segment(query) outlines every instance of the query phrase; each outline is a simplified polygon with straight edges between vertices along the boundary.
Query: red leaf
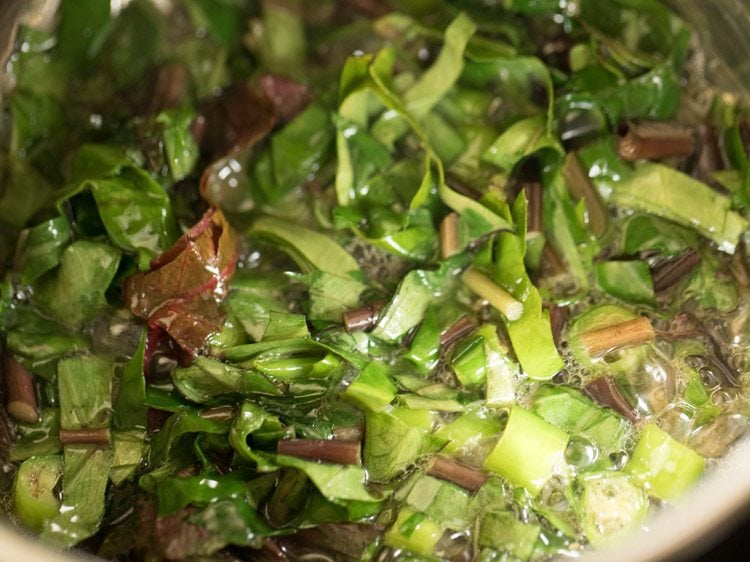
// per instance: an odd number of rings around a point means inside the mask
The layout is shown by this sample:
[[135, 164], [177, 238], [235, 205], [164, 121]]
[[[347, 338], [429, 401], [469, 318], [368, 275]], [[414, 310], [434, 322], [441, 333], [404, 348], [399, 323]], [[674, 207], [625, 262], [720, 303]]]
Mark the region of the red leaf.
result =
[[193, 228], [180, 238], [172, 248], [152, 261], [150, 272], [136, 274], [125, 281], [125, 301], [133, 314], [148, 321], [151, 331], [163, 330], [191, 355], [196, 355], [205, 344], [207, 338], [221, 329], [224, 317], [220, 304], [228, 291], [227, 283], [234, 271], [237, 258], [237, 243], [235, 235], [221, 211], [211, 208]]
[[306, 86], [288, 78], [269, 74], [261, 77], [259, 81], [262, 89], [271, 101], [279, 121], [286, 122], [290, 120], [303, 110], [309, 103], [311, 99], [310, 91]]
[[240, 82], [233, 84], [230, 88], [203, 104], [198, 121], [200, 132], [196, 136], [199, 140], [201, 147], [211, 161], [248, 149], [266, 137], [276, 127], [290, 120], [304, 109], [311, 100], [311, 94], [306, 86], [290, 79], [272, 75], [263, 75], [257, 83]]
[[247, 83], [237, 83], [217, 97], [211, 100], [202, 107], [201, 114], [205, 121], [205, 128], [200, 139], [201, 149], [213, 160], [234, 152], [238, 152], [248, 148], [262, 139], [271, 132], [277, 123], [276, 108], [266, 94], [255, 85]]

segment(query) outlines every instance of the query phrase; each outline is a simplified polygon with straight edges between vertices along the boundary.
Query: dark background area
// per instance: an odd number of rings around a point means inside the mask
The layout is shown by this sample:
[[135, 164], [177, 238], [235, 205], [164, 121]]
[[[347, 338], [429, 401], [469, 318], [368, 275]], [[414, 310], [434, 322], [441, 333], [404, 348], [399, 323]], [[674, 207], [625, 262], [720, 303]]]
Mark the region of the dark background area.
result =
[[709, 549], [696, 557], [688, 558], [684, 559], [696, 562], [715, 562], [745, 560], [750, 560], [750, 515], [746, 515], [730, 528], [727, 535], [723, 537], [715, 544], [709, 547]]

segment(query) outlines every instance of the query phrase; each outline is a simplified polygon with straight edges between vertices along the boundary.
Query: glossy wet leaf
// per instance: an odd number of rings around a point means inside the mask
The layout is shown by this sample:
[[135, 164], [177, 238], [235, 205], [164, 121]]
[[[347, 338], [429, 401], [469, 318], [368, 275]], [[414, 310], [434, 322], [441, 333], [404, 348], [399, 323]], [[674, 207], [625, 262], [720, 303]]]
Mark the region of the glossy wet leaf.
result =
[[148, 320], [150, 326], [162, 329], [188, 352], [195, 353], [203, 346], [210, 335], [219, 331], [224, 317], [219, 305], [227, 291], [227, 283], [234, 271], [237, 254], [236, 238], [231, 228], [220, 211], [210, 211], [166, 253], [160, 255], [154, 260], [150, 271], [130, 277], [125, 284], [125, 301], [135, 315]]

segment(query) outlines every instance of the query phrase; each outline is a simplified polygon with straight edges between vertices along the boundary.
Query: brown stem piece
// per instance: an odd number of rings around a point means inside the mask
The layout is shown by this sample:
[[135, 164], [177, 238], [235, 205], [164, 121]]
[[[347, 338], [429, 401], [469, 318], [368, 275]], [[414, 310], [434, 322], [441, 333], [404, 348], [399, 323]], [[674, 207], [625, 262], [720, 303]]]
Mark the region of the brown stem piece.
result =
[[200, 412], [200, 416], [204, 419], [206, 419], [219, 422], [232, 420], [236, 414], [234, 406], [224, 405], [226, 406], [219, 406], [205, 409]]
[[440, 248], [441, 259], [447, 259], [460, 251], [459, 245], [458, 226], [459, 215], [454, 212], [450, 212], [441, 222], [439, 230]]
[[172, 63], [160, 67], [157, 71], [149, 108], [151, 113], [157, 113], [163, 110], [172, 108], [178, 105], [188, 86], [189, 75], [186, 66], [178, 63]]
[[285, 455], [337, 464], [360, 465], [360, 441], [338, 440], [298, 439], [278, 440], [276, 453]]
[[612, 408], [632, 422], [635, 422], [638, 418], [638, 414], [626, 399], [622, 395], [617, 387], [613, 378], [608, 375], [603, 375], [593, 380], [584, 386], [584, 391], [594, 400], [601, 405]]
[[671, 288], [684, 278], [699, 266], [701, 262], [701, 258], [699, 253], [693, 249], [689, 249], [684, 252], [677, 258], [655, 268], [652, 273], [654, 290], [660, 292]]
[[552, 244], [546, 243], [542, 250], [540, 268], [544, 275], [548, 277], [552, 277], [565, 274], [568, 270], [567, 266], [557, 250]]
[[440, 347], [444, 348], [448, 347], [462, 338], [470, 334], [476, 327], [476, 322], [471, 318], [467, 316], [463, 316], [440, 334]]
[[289, 560], [285, 552], [281, 546], [272, 538], [268, 537], [263, 539], [263, 550], [268, 553], [271, 559], [280, 562], [285, 562]]
[[20, 423], [32, 424], [39, 421], [39, 411], [33, 374], [15, 359], [10, 353], [6, 352], [3, 356], [3, 372], [5, 381], [6, 399], [6, 408], [10, 416]]
[[82, 444], [93, 445], [108, 445], [111, 441], [109, 429], [103, 428], [97, 429], [84, 428], [80, 429], [61, 429], [59, 433], [59, 438], [62, 445]]
[[639, 159], [646, 159], [657, 160], [672, 157], [693, 155], [695, 149], [696, 141], [694, 133], [690, 128], [675, 123], [655, 122], [642, 122], [638, 123], [626, 123], [620, 126], [618, 132], [620, 136], [618, 144], [619, 156], [625, 160], [632, 161]]
[[583, 198], [585, 200], [589, 223], [593, 233], [597, 236], [603, 235], [609, 224], [609, 215], [606, 207], [599, 193], [588, 177], [588, 173], [584, 168], [575, 152], [571, 152], [566, 156], [563, 166], [562, 171], [572, 195], [579, 199]]
[[524, 187], [526, 195], [528, 208], [527, 213], [527, 233], [541, 233], [543, 228], [542, 219], [542, 212], [543, 192], [541, 183], [535, 181], [529, 183]]
[[582, 333], [581, 340], [589, 356], [594, 357], [602, 356], [615, 349], [634, 346], [652, 341], [656, 335], [649, 319], [645, 317], [640, 317], [631, 320]]
[[349, 333], [360, 331], [365, 331], [371, 329], [377, 323], [380, 312], [384, 306], [384, 302], [374, 302], [366, 305], [361, 308], [349, 310], [342, 313], [342, 318], [345, 330]]
[[546, 307], [549, 313], [551, 328], [553, 339], [556, 345], [559, 345], [562, 333], [563, 330], [567, 322], [568, 316], [568, 307], [551, 304]]
[[478, 469], [464, 464], [451, 458], [437, 455], [431, 458], [427, 467], [427, 474], [434, 477], [451, 482], [467, 490], [474, 491], [483, 485], [488, 476]]

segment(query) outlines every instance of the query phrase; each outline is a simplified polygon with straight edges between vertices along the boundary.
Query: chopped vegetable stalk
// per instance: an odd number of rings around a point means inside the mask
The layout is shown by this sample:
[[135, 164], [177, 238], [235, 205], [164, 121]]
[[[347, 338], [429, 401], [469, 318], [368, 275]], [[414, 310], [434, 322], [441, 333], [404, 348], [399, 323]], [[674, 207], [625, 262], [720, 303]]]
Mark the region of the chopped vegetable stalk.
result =
[[447, 348], [457, 341], [467, 336], [476, 329], [476, 325], [474, 320], [467, 316], [463, 316], [456, 321], [456, 322], [440, 333], [440, 338], [439, 342], [441, 348]]
[[592, 232], [597, 236], [603, 235], [608, 229], [610, 222], [608, 211], [599, 194], [594, 187], [575, 152], [571, 152], [566, 157], [563, 164], [562, 173], [573, 196], [586, 201], [587, 219]]
[[627, 123], [621, 126], [618, 132], [620, 136], [618, 144], [618, 151], [621, 157], [626, 160], [648, 159], [657, 160], [680, 156], [690, 156], [695, 151], [695, 135], [691, 129], [674, 123], [654, 122], [642, 122], [638, 123]]
[[471, 449], [475, 449], [494, 438], [501, 432], [500, 422], [494, 418], [485, 418], [469, 412], [444, 425], [437, 430], [435, 434], [439, 438], [447, 440], [447, 443], [441, 451], [449, 455], [467, 454]]
[[460, 251], [458, 228], [459, 215], [454, 212], [450, 212], [441, 222], [439, 231], [440, 237], [440, 254], [442, 259], [447, 259]]
[[659, 292], [664, 291], [674, 286], [693, 272], [701, 264], [701, 257], [699, 253], [693, 249], [688, 249], [675, 259], [661, 265], [657, 267], [653, 273], [653, 285], [654, 291]]
[[39, 411], [33, 374], [16, 360], [6, 351], [2, 356], [2, 371], [5, 385], [6, 403], [6, 408], [9, 414], [16, 420], [23, 423], [32, 424], [39, 421]]
[[583, 346], [590, 357], [599, 357], [619, 348], [640, 345], [652, 341], [656, 335], [649, 319], [645, 317], [640, 317], [628, 321], [584, 332], [580, 336]]
[[360, 443], [356, 441], [332, 440], [298, 439], [291, 439], [289, 440], [280, 440], [277, 444], [277, 453], [283, 455], [287, 455], [314, 460], [339, 464], [360, 465]]
[[368, 330], [375, 326], [378, 320], [380, 311], [385, 304], [381, 302], [369, 304], [361, 308], [347, 310], [343, 312], [342, 317], [344, 327], [347, 332], [364, 331]]
[[470, 388], [482, 384], [486, 381], [486, 373], [487, 363], [485, 355], [484, 342], [484, 337], [478, 336], [472, 339], [456, 351], [451, 361], [451, 367], [460, 383], [465, 387]]
[[643, 428], [635, 448], [625, 468], [625, 469], [651, 496], [671, 502], [676, 500], [686, 492], [702, 474], [706, 461], [692, 449], [675, 440], [653, 423], [649, 423]]
[[511, 410], [506, 427], [498, 443], [484, 461], [484, 468], [500, 475], [516, 486], [524, 486], [535, 496], [554, 474], [566, 472], [565, 452], [569, 439], [569, 435], [545, 421], [534, 413], [515, 405]]
[[50, 455], [48, 456], [35, 456], [23, 462], [16, 473], [13, 485], [13, 502], [16, 514], [21, 522], [28, 528], [35, 532], [41, 531], [46, 521], [57, 514], [60, 502], [59, 498], [55, 490], [62, 474], [63, 468], [61, 455]]
[[111, 438], [109, 430], [105, 428], [97, 429], [61, 429], [59, 435], [60, 443], [65, 446], [75, 444], [98, 445], [102, 446], [110, 444]]
[[462, 275], [462, 279], [465, 285], [479, 296], [488, 301], [493, 307], [499, 311], [510, 321], [518, 320], [523, 315], [523, 305], [504, 289], [492, 281], [485, 275], [474, 269], [469, 269]]
[[571, 352], [577, 361], [593, 371], [616, 373], [631, 373], [636, 371], [643, 363], [648, 355], [647, 344], [621, 348], [605, 355], [597, 357], [590, 354], [581, 337], [583, 333], [594, 333], [601, 329], [607, 330], [611, 327], [623, 324], [627, 327], [629, 322], [635, 320], [639, 323], [635, 325], [648, 329], [636, 314], [622, 307], [608, 304], [601, 304], [590, 308], [585, 312], [574, 319], [568, 331], [568, 339]]
[[487, 475], [479, 470], [447, 457], [437, 455], [432, 457], [428, 463], [427, 470], [427, 474], [453, 483], [461, 487], [470, 491], [474, 491], [481, 487], [487, 480]]
[[639, 416], [633, 407], [623, 396], [617, 387], [615, 380], [610, 375], [602, 375], [587, 383], [584, 387], [585, 392], [601, 405], [609, 407], [613, 409], [634, 423]]
[[415, 512], [410, 509], [402, 508], [393, 524], [384, 536], [384, 543], [393, 548], [402, 548], [419, 555], [428, 556], [434, 555], [435, 548], [444, 531], [443, 527], [419, 512]]
[[628, 474], [616, 471], [586, 474], [580, 481], [583, 491], [577, 505], [586, 538], [596, 547], [600, 548], [627, 537], [644, 523], [648, 510], [648, 501], [646, 495], [631, 480]]

